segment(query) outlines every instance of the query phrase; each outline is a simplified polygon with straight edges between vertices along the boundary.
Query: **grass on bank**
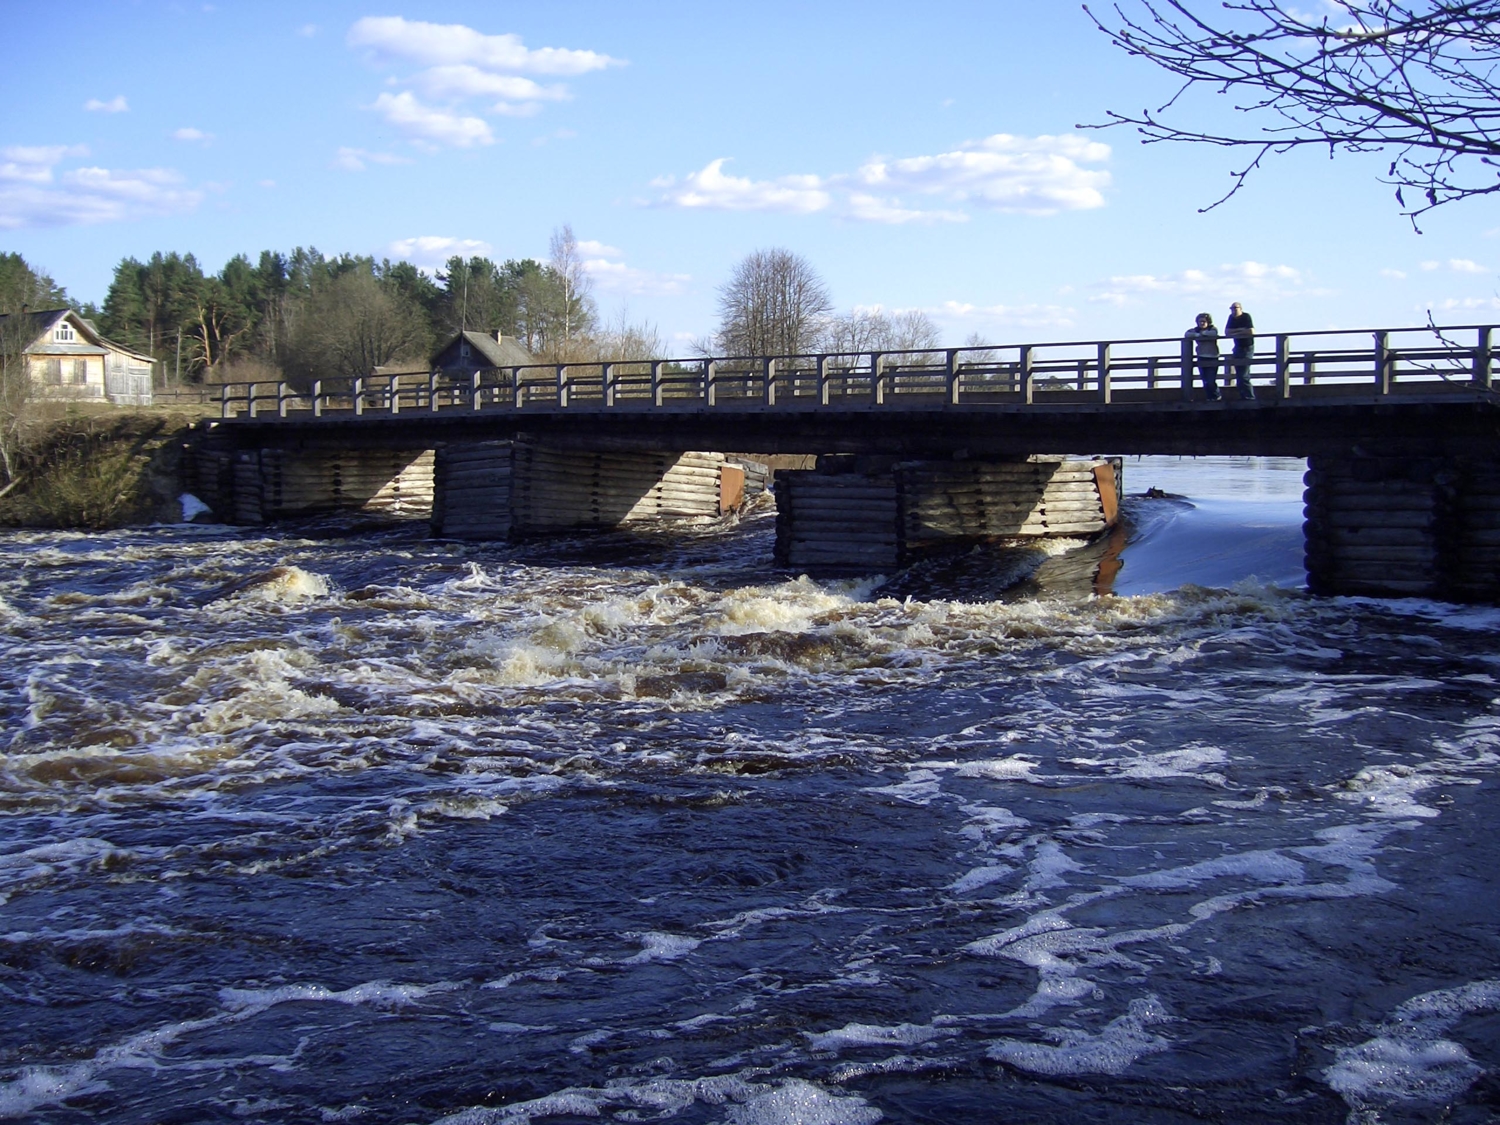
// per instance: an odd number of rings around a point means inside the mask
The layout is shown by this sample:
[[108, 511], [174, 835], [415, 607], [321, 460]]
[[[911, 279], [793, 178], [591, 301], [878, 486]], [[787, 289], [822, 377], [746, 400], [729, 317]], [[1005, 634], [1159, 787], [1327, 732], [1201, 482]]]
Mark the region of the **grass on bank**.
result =
[[204, 410], [191, 406], [132, 408], [79, 404], [35, 404], [28, 419], [16, 457], [17, 476], [0, 498], [0, 526], [102, 530], [118, 527], [180, 520], [185, 445], [193, 425], [206, 415]]

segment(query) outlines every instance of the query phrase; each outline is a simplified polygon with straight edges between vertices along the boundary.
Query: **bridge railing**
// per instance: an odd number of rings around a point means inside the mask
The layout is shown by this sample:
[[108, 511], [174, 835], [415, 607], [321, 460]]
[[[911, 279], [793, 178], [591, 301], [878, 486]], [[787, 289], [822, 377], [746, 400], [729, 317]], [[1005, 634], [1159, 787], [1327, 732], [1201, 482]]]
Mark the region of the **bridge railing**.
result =
[[[222, 417], [279, 418], [487, 410], [721, 407], [872, 408], [891, 402], [953, 406], [989, 404], [1049, 405], [1171, 401], [1193, 398], [1199, 363], [1188, 340], [1170, 337], [762, 357], [752, 356], [518, 365], [456, 376], [440, 373], [331, 378], [298, 389], [286, 382], [227, 383], [219, 393]], [[1287, 400], [1492, 388], [1499, 331], [1489, 325], [1364, 330], [1338, 330], [1261, 334], [1245, 367], [1262, 394]], [[1221, 337], [1220, 379], [1232, 383], [1237, 365], [1230, 340]]]

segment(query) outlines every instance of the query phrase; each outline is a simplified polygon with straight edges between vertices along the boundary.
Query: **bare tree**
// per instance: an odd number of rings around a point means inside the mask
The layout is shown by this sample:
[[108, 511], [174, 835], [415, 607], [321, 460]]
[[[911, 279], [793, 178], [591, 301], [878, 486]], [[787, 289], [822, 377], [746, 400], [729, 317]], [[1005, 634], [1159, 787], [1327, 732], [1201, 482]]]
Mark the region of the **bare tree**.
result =
[[[1405, 214], [1412, 218], [1443, 204], [1500, 191], [1500, 69], [1500, 0], [1325, 0], [1334, 16], [1310, 16], [1278, 0], [1241, 0], [1212, 5], [1212, 15], [1178, 0], [1141, 0], [1114, 8], [1106, 20], [1084, 7], [1097, 26], [1127, 53], [1145, 58], [1183, 81], [1177, 93], [1160, 108], [1133, 114], [1110, 113], [1106, 126], [1135, 125], [1149, 142], [1187, 141], [1247, 151], [1250, 162], [1233, 174], [1232, 188], [1206, 211], [1234, 195], [1267, 155], [1308, 147], [1355, 153], [1382, 151], [1392, 156], [1386, 175]], [[1236, 95], [1235, 111], [1246, 115], [1246, 128], [1219, 131], [1171, 123], [1186, 92], [1199, 89]], [[1415, 189], [1420, 200], [1408, 203], [1404, 192]]]
[[576, 339], [592, 330], [596, 315], [590, 292], [592, 284], [570, 224], [566, 224], [553, 232], [549, 247], [549, 267], [553, 283], [557, 289], [558, 305], [552, 343], [555, 350], [565, 353], [571, 350]]
[[827, 352], [854, 353], [874, 351], [901, 353], [939, 347], [940, 335], [936, 326], [927, 315], [919, 310], [908, 310], [891, 314], [876, 310], [855, 310], [847, 314], [833, 317], [826, 321], [821, 346]]
[[0, 495], [16, 483], [23, 428], [35, 388], [26, 351], [35, 342], [44, 322], [31, 314], [56, 309], [67, 304], [67, 294], [44, 270], [34, 269], [17, 253], [0, 253], [0, 469], [4, 474], [5, 482]]
[[743, 259], [735, 268], [729, 281], [718, 290], [720, 322], [716, 342], [721, 354], [752, 356], [785, 356], [805, 353], [814, 348], [832, 304], [823, 280], [804, 258], [782, 248], [757, 251]]
[[315, 289], [296, 323], [288, 346], [288, 372], [307, 380], [331, 376], [362, 376], [393, 360], [424, 358], [431, 341], [427, 321], [419, 307], [398, 293], [391, 293], [369, 272], [356, 270], [341, 275]]

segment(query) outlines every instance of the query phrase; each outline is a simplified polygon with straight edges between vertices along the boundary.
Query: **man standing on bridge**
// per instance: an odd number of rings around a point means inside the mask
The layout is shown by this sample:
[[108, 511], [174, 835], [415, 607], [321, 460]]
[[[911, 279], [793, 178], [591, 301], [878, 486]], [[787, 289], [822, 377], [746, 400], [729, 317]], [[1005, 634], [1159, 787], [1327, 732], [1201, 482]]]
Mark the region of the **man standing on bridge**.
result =
[[1233, 340], [1233, 351], [1230, 362], [1236, 369], [1236, 386], [1242, 400], [1254, 400], [1256, 396], [1250, 378], [1250, 366], [1253, 360], [1255, 350], [1253, 321], [1249, 313], [1244, 312], [1241, 303], [1235, 301], [1230, 308], [1230, 314], [1225, 325], [1225, 335]]

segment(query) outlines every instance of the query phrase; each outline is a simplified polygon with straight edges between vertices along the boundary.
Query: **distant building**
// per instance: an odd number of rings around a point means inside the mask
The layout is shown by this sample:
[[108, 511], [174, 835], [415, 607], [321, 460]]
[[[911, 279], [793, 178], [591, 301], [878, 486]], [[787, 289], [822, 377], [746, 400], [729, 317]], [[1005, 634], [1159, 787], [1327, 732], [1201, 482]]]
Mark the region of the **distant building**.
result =
[[497, 333], [493, 335], [475, 331], [466, 331], [456, 335], [434, 356], [432, 368], [448, 375], [465, 375], [479, 369], [520, 366], [535, 364], [539, 361], [514, 338]]
[[[106, 402], [118, 405], [149, 405], [153, 402], [152, 357], [132, 351], [103, 337], [89, 320], [68, 309], [21, 313], [24, 334], [32, 341], [23, 349], [36, 397], [84, 402]], [[0, 315], [0, 324], [8, 324], [12, 317]]]

